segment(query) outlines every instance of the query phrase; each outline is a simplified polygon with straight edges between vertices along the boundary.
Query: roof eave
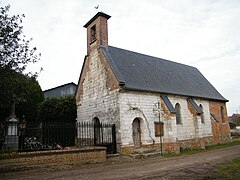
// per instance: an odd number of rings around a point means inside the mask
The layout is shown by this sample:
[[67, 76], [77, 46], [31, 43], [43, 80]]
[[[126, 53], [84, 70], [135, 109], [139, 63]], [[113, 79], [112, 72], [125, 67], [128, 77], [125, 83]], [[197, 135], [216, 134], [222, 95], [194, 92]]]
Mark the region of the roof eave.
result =
[[212, 100], [224, 102], [228, 102], [230, 101], [224, 98], [224, 99], [211, 98], [209, 97], [193, 96], [191, 94], [191, 96], [187, 94], [176, 93], [168, 92], [157, 91], [151, 90], [138, 89], [136, 88], [128, 87], [125, 85], [126, 86], [122, 86], [122, 89], [126, 90], [130, 90], [143, 92], [150, 93], [158, 93], [165, 94], [176, 95], [189, 97], [196, 98], [200, 98], [210, 100]]
[[69, 83], [68, 83], [58, 86], [45, 90], [42, 92], [46, 92], [56, 89], [69, 85], [71, 85], [71, 84], [76, 86], [77, 88], [77, 84], [73, 83], [75, 82], [71, 82]]

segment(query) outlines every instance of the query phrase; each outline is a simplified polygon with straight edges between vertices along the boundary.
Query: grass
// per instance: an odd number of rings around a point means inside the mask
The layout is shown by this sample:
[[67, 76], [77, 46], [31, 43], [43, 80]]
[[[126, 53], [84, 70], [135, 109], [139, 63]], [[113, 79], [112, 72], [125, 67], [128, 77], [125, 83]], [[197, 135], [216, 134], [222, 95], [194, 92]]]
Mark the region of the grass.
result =
[[233, 142], [222, 144], [215, 145], [211, 146], [207, 146], [206, 149], [209, 150], [220, 149], [218, 148], [228, 147], [236, 145], [239, 145], [240, 143], [240, 141], [233, 141]]
[[206, 149], [188, 149], [190, 148], [182, 149], [180, 150], [180, 154], [172, 154], [174, 153], [167, 154], [163, 154], [163, 157], [167, 158], [172, 157], [174, 157], [186, 155], [190, 155], [203, 152], [209, 151], [217, 149], [225, 148], [226, 147], [230, 147], [236, 145], [240, 145], [240, 141], [233, 141], [233, 142], [221, 144], [210, 146], [206, 146]]
[[[213, 171], [209, 172], [201, 178], [204, 179], [221, 179], [236, 180], [240, 180], [240, 157], [237, 158], [233, 160], [234, 161], [224, 163], [217, 165], [216, 166]], [[162, 156], [167, 158], [170, 157], [182, 156], [185, 155], [189, 155], [198, 153], [203, 152], [210, 151], [223, 148], [229, 147], [240, 144], [240, 141], [233, 141], [233, 142], [222, 144], [215, 145], [211, 146], [207, 146], [206, 149], [184, 149], [179, 153], [181, 154], [165, 154]]]
[[240, 178], [240, 157], [233, 160], [233, 161], [217, 165], [216, 168], [216, 170], [207, 175], [206, 178], [211, 179], [220, 179], [239, 180]]

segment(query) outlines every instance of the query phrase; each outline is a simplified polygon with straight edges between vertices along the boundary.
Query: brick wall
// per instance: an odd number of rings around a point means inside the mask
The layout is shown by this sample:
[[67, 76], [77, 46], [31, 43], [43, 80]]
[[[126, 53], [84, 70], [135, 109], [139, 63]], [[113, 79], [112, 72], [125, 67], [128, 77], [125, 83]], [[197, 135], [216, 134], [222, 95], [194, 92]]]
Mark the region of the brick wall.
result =
[[[101, 45], [107, 47], [108, 45], [108, 26], [107, 19], [105, 17], [99, 16], [99, 17], [95, 19], [92, 23], [88, 25], [87, 30], [87, 53], [88, 55], [93, 51], [96, 49], [98, 49]], [[91, 29], [95, 24], [96, 30], [96, 40], [93, 42], [91, 42]]]
[[[224, 102], [212, 101], [210, 101], [210, 112], [212, 113], [218, 118], [219, 122], [216, 122], [212, 117], [211, 120], [212, 125], [213, 139], [215, 144], [227, 142], [231, 141], [230, 129], [228, 119], [226, 105]], [[221, 111], [221, 106], [223, 109], [223, 116], [222, 118]]]
[[65, 164], [69, 164], [73, 165], [92, 163], [105, 162], [106, 160], [106, 148], [102, 147], [87, 147], [87, 148], [68, 150], [45, 151], [14, 153], [5, 155], [0, 157], [0, 172], [3, 172], [8, 171], [12, 169], [25, 169], [34, 168], [42, 166], [47, 166], [51, 169], [51, 166], [56, 166], [57, 164], [61, 164], [61, 165]]

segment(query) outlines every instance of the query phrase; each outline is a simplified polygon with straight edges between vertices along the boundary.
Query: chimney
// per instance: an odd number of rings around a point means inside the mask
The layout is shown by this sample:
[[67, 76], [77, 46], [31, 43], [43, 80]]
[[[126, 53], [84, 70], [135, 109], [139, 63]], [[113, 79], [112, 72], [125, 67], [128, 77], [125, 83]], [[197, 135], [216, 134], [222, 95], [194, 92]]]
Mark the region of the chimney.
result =
[[86, 23], [83, 27], [87, 28], [87, 54], [88, 56], [91, 52], [93, 50], [100, 47], [101, 46], [108, 47], [108, 30], [107, 21], [111, 16], [108, 15], [102, 12], [98, 12], [93, 18]]

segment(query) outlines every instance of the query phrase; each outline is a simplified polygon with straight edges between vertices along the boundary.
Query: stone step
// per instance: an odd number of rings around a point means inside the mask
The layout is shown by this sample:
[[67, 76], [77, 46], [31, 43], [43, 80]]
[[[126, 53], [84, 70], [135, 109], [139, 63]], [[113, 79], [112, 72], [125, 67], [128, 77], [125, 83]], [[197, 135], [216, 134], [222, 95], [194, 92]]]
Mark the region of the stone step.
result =
[[154, 156], [158, 156], [161, 155], [160, 151], [156, 150], [157, 149], [147, 148], [138, 148], [140, 149], [135, 149], [133, 154], [129, 155], [130, 157], [139, 159], [142, 158]]
[[139, 154], [137, 153], [128, 155], [132, 158], [139, 159], [140, 159], [148, 157], [160, 156], [162, 154], [159, 152], [148, 152], [150, 153]]
[[134, 153], [141, 154], [151, 153], [156, 152], [156, 150], [151, 148], [137, 148], [139, 149], [135, 149], [134, 152]]

